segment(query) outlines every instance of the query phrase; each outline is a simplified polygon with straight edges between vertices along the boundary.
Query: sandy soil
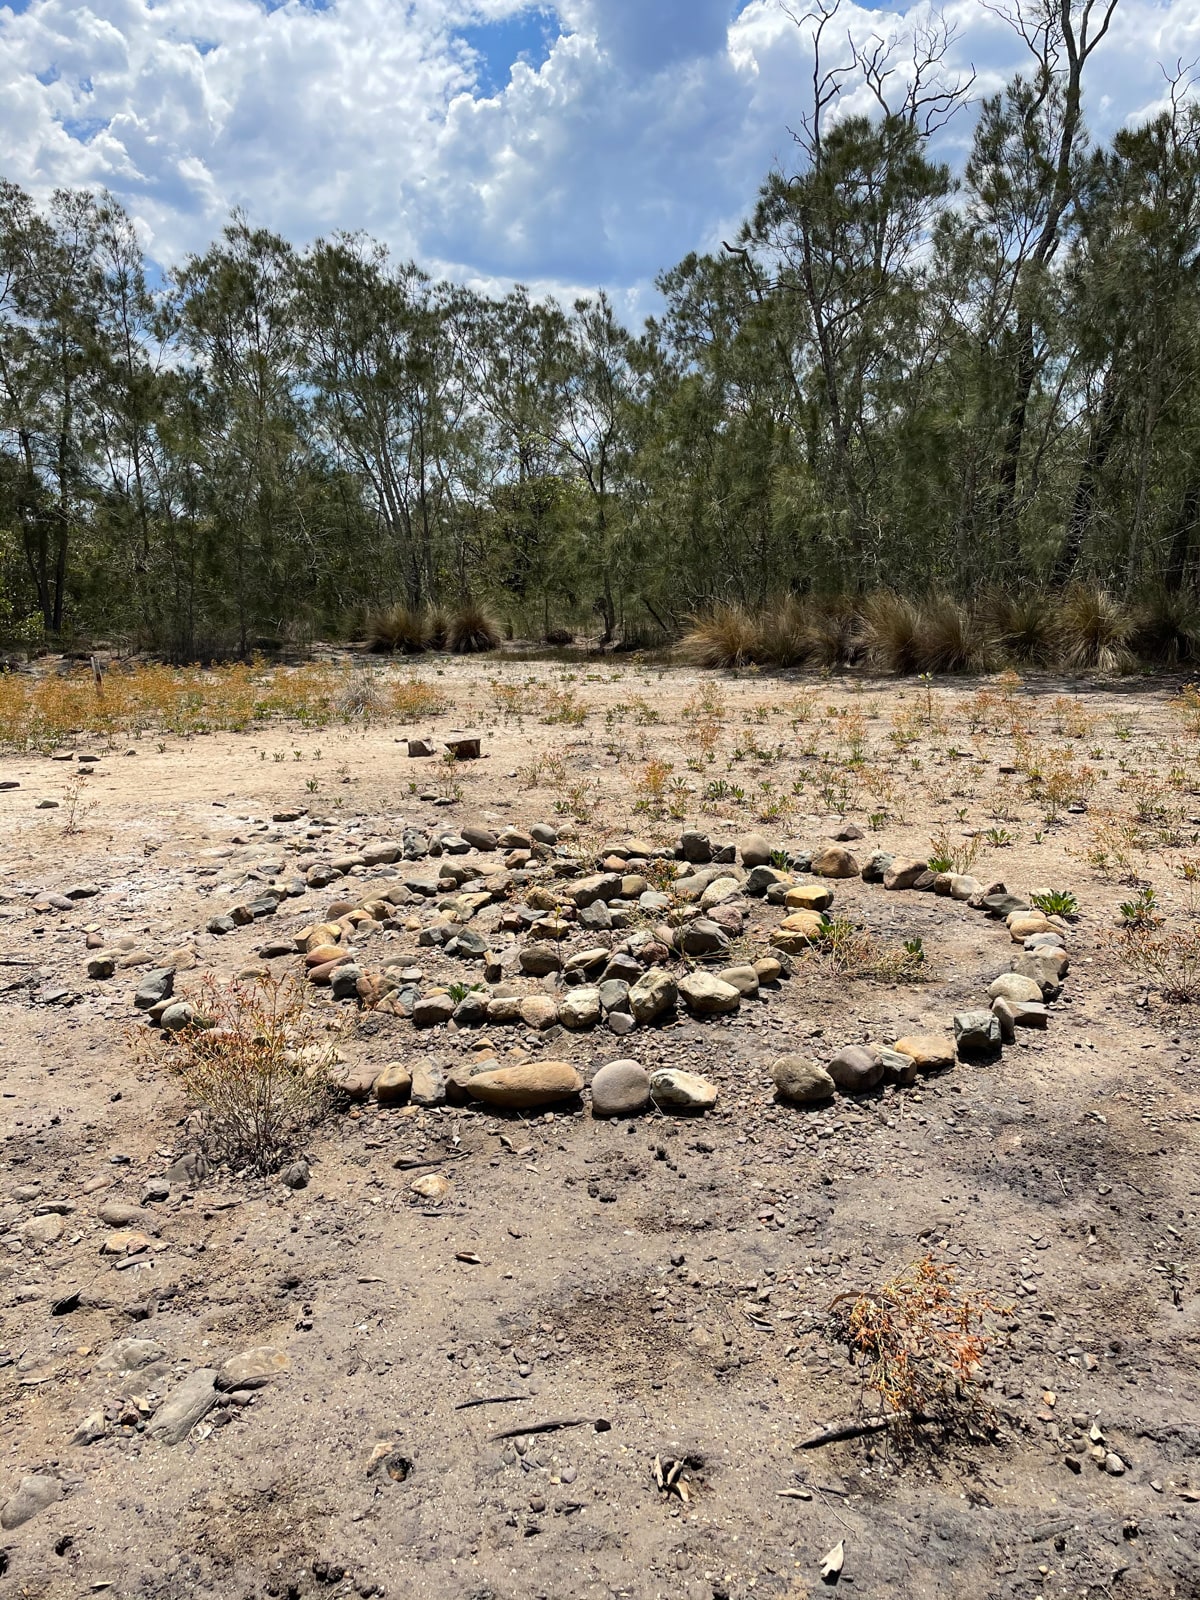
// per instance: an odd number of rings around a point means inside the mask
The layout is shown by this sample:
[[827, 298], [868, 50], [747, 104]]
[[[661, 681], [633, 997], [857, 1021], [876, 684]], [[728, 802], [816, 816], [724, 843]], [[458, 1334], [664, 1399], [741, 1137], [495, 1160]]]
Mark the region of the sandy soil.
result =
[[[868, 1597], [1200, 1596], [1200, 1334], [1193, 1261], [1199, 1169], [1200, 1005], [1171, 1007], [1129, 973], [1109, 936], [1129, 889], [1088, 864], [1116, 839], [1179, 928], [1196, 912], [1179, 864], [1200, 852], [1200, 740], [1177, 713], [1174, 685], [919, 685], [488, 661], [423, 669], [452, 702], [427, 724], [119, 742], [79, 781], [79, 761], [2, 759], [1, 848], [0, 1503], [31, 1473], [58, 1477], [63, 1497], [0, 1537], [0, 1596], [377, 1596], [798, 1598], [822, 1592], [821, 1558], [842, 1540], [846, 1591]], [[1000, 1060], [808, 1109], [776, 1104], [769, 1067], [777, 1054], [948, 1029], [952, 1013], [976, 1005], [1015, 952], [1004, 925], [939, 896], [837, 882], [837, 905], [887, 945], [922, 939], [925, 981], [907, 987], [833, 978], [814, 962], [728, 1019], [676, 1021], [625, 1036], [487, 1030], [497, 1046], [594, 1069], [619, 1056], [700, 1072], [720, 1089], [708, 1116], [593, 1120], [587, 1103], [548, 1113], [352, 1106], [317, 1131], [308, 1188], [218, 1171], [151, 1206], [158, 1235], [132, 1266], [103, 1255], [102, 1200], [138, 1197], [194, 1140], [176, 1079], [132, 1047], [139, 967], [90, 981], [86, 935], [128, 939], [156, 962], [191, 947], [176, 993], [240, 972], [265, 942], [311, 925], [365, 873], [284, 901], [277, 915], [219, 938], [203, 930], [260, 869], [264, 880], [402, 831], [553, 822], [589, 867], [601, 842], [634, 832], [667, 845], [688, 825], [730, 842], [752, 827], [785, 846], [813, 848], [849, 819], [865, 831], [853, 848], [925, 856], [943, 828], [956, 849], [982, 829], [977, 878], [1076, 891], [1070, 973], [1046, 1034], [1022, 1032]], [[1009, 1307], [987, 1367], [1001, 1434], [898, 1454], [879, 1435], [801, 1452], [814, 1430], [861, 1415], [862, 1379], [820, 1329], [834, 1296], [878, 1283], [927, 1252]], [[290, 1370], [168, 1447], [150, 1438], [154, 1406], [189, 1373], [261, 1344], [285, 1350]], [[450, 1068], [475, 1039], [321, 999], [350, 1065], [429, 1057]], [[408, 758], [406, 737], [479, 731], [484, 759], [452, 765]], [[115, 1340], [156, 1339], [162, 1359], [125, 1376], [98, 1365]], [[403, 928], [378, 933], [437, 981], [462, 972]], [[656, 1487], [654, 1456], [688, 1461], [688, 1504]], [[761, 955], [781, 913], [754, 900], [742, 949]], [[1030, 764], [1087, 796], [1078, 811], [1039, 797]], [[450, 1192], [433, 1204], [410, 1191], [414, 1170], [443, 1172]], [[1094, 1422], [1127, 1469], [1113, 1477], [1088, 1455]], [[108, 1432], [90, 1446], [70, 1442], [80, 1421], [108, 1403]], [[35, 911], [40, 895], [97, 885], [68, 910]], [[583, 1425], [503, 1440], [494, 1434], [553, 1418]]]

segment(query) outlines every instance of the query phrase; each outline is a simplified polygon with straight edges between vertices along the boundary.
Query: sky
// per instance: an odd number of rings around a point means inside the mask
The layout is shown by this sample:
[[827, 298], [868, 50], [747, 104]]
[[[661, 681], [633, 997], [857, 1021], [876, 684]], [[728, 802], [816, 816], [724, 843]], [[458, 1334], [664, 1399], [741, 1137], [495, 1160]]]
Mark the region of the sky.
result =
[[[488, 289], [520, 281], [564, 298], [605, 286], [628, 316], [654, 307], [653, 277], [694, 249], [715, 248], [735, 230], [772, 165], [794, 165], [792, 139], [811, 72], [807, 34], [776, 0], [350, 0], [10, 0], [0, 6], [0, 174], [43, 197], [57, 185], [108, 188], [134, 217], [149, 255], [164, 270], [210, 243], [234, 207], [299, 244], [338, 229], [362, 229], [434, 272]], [[1200, 59], [1200, 0], [1119, 0], [1112, 30], [1092, 61], [1085, 92], [1089, 122], [1100, 135], [1146, 114], [1164, 95], [1163, 68]], [[997, 88], [1026, 58], [1013, 30], [981, 0], [947, 0], [942, 13], [956, 34], [948, 67], [977, 72], [976, 94]], [[872, 9], [844, 1], [837, 36], [900, 38], [929, 14], [925, 4]], [[951, 157], [970, 140], [969, 112], [948, 133]]]

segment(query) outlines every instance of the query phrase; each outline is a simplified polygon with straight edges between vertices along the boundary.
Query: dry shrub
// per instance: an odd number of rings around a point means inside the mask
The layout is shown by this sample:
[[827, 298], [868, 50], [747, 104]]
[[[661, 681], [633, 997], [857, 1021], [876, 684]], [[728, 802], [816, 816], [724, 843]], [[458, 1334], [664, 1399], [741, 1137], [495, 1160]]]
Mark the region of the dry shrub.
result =
[[976, 673], [989, 671], [996, 665], [997, 649], [994, 637], [981, 616], [972, 613], [960, 602], [947, 595], [933, 595], [921, 605], [921, 631], [922, 671], [945, 673]]
[[403, 603], [397, 603], [372, 614], [368, 620], [368, 648], [377, 653], [391, 653], [420, 654], [431, 647], [431, 623], [429, 614], [423, 610]]
[[810, 959], [817, 959], [833, 976], [846, 979], [859, 978], [888, 983], [916, 983], [922, 980], [925, 954], [919, 938], [898, 947], [884, 946], [867, 931], [842, 916], [826, 918], [824, 927], [810, 954]]
[[428, 639], [428, 648], [435, 651], [441, 651], [446, 649], [451, 620], [450, 614], [444, 606], [431, 606], [427, 613]]
[[1056, 626], [1062, 662], [1068, 669], [1104, 672], [1120, 672], [1128, 669], [1133, 662], [1128, 646], [1133, 627], [1132, 618], [1122, 604], [1105, 589], [1084, 584], [1074, 584], [1066, 591], [1056, 605]]
[[997, 588], [984, 593], [976, 609], [996, 643], [997, 649], [1007, 658], [1023, 665], [1046, 666], [1054, 661], [1057, 649], [1057, 631], [1051, 604], [1044, 594], [1032, 592], [1010, 594]]
[[812, 652], [812, 637], [808, 612], [803, 602], [795, 595], [788, 595], [771, 606], [762, 618], [760, 646], [762, 660], [776, 667], [796, 667], [808, 660]]
[[455, 654], [468, 654], [489, 652], [498, 648], [501, 642], [501, 631], [498, 623], [485, 608], [474, 602], [464, 602], [453, 611], [448, 620], [446, 631], [446, 647]]
[[741, 605], [736, 603], [719, 603], [697, 615], [682, 641], [682, 649], [686, 657], [697, 666], [709, 668], [737, 668], [747, 666], [760, 659], [762, 648], [761, 624]]
[[335, 1057], [331, 1046], [318, 1044], [312, 1014], [306, 1006], [302, 984], [292, 979], [223, 986], [207, 978], [195, 1003], [203, 1022], [163, 1036], [157, 1044], [161, 1059], [180, 1076], [188, 1099], [199, 1113], [206, 1147], [213, 1158], [263, 1173], [274, 1172], [301, 1151], [307, 1136], [329, 1107], [329, 1076]]
[[344, 720], [359, 720], [368, 721], [385, 715], [388, 709], [388, 699], [374, 673], [358, 671], [349, 678], [339, 691], [335, 699], [335, 707], [339, 716]]
[[446, 695], [436, 687], [419, 679], [409, 678], [387, 686], [386, 693], [392, 714], [403, 721], [415, 721], [444, 710], [448, 703]]
[[839, 594], [823, 594], [811, 597], [806, 608], [808, 621], [808, 655], [814, 665], [830, 668], [853, 665], [863, 657], [867, 642], [867, 632], [860, 603], [850, 596]]
[[920, 615], [915, 603], [896, 593], [884, 590], [869, 596], [864, 607], [864, 619], [868, 651], [873, 662], [882, 669], [900, 674], [911, 674], [923, 670]]
[[1156, 925], [1157, 919], [1133, 924], [1114, 941], [1128, 970], [1140, 977], [1170, 1003], [1187, 1004], [1200, 1002], [1200, 926], [1181, 931], [1164, 930]]
[[843, 1344], [862, 1362], [864, 1387], [878, 1396], [897, 1418], [897, 1432], [919, 1420], [992, 1429], [994, 1423], [981, 1371], [993, 1338], [989, 1324], [994, 1315], [1011, 1316], [1011, 1308], [959, 1289], [952, 1269], [927, 1255], [876, 1289], [839, 1295], [829, 1306], [829, 1335]]
[[1168, 667], [1177, 667], [1187, 662], [1200, 660], [1200, 608], [1194, 595], [1186, 591], [1171, 592], [1160, 586], [1144, 597], [1135, 609], [1131, 640], [1133, 649], [1140, 658]]

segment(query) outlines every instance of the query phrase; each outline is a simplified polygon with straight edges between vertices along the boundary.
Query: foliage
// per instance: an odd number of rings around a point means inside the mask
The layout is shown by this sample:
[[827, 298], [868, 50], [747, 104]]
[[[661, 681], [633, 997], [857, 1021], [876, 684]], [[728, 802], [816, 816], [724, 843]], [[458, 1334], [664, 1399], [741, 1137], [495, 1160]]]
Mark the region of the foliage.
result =
[[880, 1397], [906, 1433], [916, 1421], [934, 1421], [990, 1429], [994, 1418], [986, 1397], [982, 1370], [992, 1341], [991, 1320], [1011, 1312], [986, 1296], [961, 1290], [952, 1269], [927, 1255], [876, 1289], [839, 1295], [829, 1307], [830, 1333], [859, 1359], [865, 1387]]
[[1047, 890], [1032, 893], [1030, 897], [1033, 906], [1048, 916], [1056, 915], [1065, 918], [1072, 918], [1078, 915], [1079, 905], [1076, 897], [1072, 892], [1064, 890]]
[[325, 1115], [334, 1051], [319, 1044], [301, 984], [292, 980], [221, 986], [209, 978], [202, 984], [196, 1001], [198, 1021], [181, 1030], [161, 1036], [160, 1059], [179, 1076], [189, 1100], [199, 1112], [207, 1146], [217, 1159], [265, 1173], [273, 1172], [301, 1151], [311, 1128]]
[[1120, 937], [1121, 956], [1128, 970], [1144, 979], [1149, 986], [1159, 991], [1166, 1001], [1174, 1003], [1200, 1003], [1200, 926], [1184, 930], [1165, 930], [1148, 920], [1133, 922]]
[[824, 917], [822, 928], [809, 955], [834, 976], [847, 979], [858, 978], [893, 984], [918, 982], [922, 977], [925, 953], [920, 941], [909, 941], [898, 947], [884, 946], [867, 931], [843, 916]]
[[500, 629], [495, 620], [485, 608], [477, 604], [468, 602], [461, 605], [449, 614], [445, 630], [446, 647], [452, 652], [458, 654], [480, 653], [497, 649], [501, 641]]

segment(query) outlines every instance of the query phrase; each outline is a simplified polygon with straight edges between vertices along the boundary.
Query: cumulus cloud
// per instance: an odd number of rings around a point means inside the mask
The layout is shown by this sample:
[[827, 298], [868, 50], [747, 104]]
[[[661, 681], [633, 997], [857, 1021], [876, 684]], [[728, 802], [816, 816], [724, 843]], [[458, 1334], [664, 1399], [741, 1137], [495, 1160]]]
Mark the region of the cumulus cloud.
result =
[[[438, 270], [478, 282], [524, 281], [565, 291], [608, 283], [633, 307], [644, 302], [654, 273], [694, 247], [710, 247], [752, 203], [756, 185], [774, 161], [788, 161], [807, 70], [807, 40], [773, 0], [346, 0], [24, 0], [0, 10], [0, 128], [4, 174], [43, 194], [56, 185], [107, 185], [136, 217], [151, 254], [165, 266], [206, 245], [234, 205], [299, 242], [336, 228], [362, 228]], [[1200, 0], [1121, 0], [1112, 33], [1093, 63], [1088, 114], [1100, 132], [1156, 104], [1164, 88], [1158, 64], [1200, 56]], [[977, 0], [952, 0], [945, 13], [957, 31], [951, 63], [979, 68], [981, 87], [997, 87], [1023, 60], [1012, 30]], [[895, 35], [910, 15], [848, 4], [838, 24], [860, 38]], [[534, 56], [520, 46], [532, 23], [551, 38]]]

